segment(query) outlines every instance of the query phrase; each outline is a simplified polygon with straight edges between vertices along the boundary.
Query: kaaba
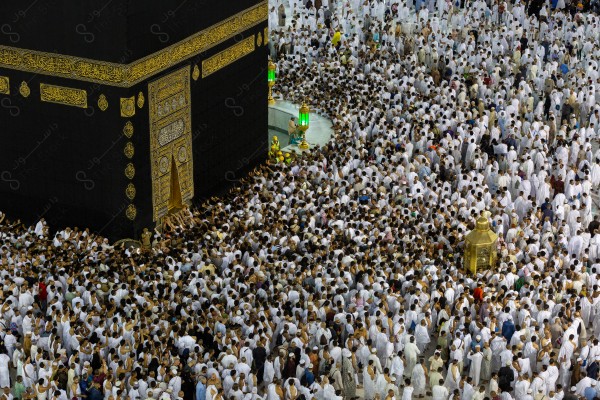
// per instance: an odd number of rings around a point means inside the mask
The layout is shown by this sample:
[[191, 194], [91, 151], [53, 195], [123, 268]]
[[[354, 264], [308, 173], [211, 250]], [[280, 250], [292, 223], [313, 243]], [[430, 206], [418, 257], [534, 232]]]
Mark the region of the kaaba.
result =
[[229, 2], [210, 0], [4, 0], [0, 5], [0, 210], [29, 224], [44, 217], [52, 228], [71, 227], [88, 228], [110, 239], [139, 238], [143, 228], [154, 228], [171, 211], [186, 204], [199, 204], [200, 200], [222, 191], [265, 158], [268, 146], [267, 112], [267, 2], [252, 0]]

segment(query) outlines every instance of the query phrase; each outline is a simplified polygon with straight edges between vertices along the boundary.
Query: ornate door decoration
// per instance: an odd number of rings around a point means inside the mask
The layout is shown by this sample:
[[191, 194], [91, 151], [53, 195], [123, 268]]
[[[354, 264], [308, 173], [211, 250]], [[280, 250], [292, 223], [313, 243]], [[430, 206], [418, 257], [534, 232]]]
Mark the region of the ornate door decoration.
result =
[[[153, 209], [153, 220], [157, 221], [169, 212], [174, 199], [180, 199], [185, 203], [189, 203], [194, 196], [191, 120], [190, 74], [190, 65], [149, 83], [148, 88], [150, 128], [150, 139]], [[171, 193], [177, 186], [181, 193]], [[174, 178], [178, 180], [178, 185], [173, 185]]]

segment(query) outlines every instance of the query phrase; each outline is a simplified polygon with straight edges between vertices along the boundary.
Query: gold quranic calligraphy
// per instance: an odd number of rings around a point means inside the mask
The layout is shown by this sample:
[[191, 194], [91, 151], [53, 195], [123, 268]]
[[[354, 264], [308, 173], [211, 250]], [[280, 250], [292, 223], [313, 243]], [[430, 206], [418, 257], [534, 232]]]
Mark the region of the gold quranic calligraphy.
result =
[[129, 64], [121, 64], [52, 53], [43, 52], [7, 46], [0, 46], [0, 67], [48, 75], [121, 87], [131, 87], [183, 61], [201, 53], [249, 29], [266, 20], [268, 16], [267, 2], [264, 1], [234, 15], [157, 52]]
[[202, 77], [204, 78], [229, 65], [248, 54], [252, 53], [255, 49], [255, 41], [254, 36], [250, 36], [221, 52], [207, 59], [202, 62]]
[[73, 106], [83, 108], [87, 108], [87, 93], [85, 90], [51, 85], [40, 83], [40, 93], [41, 101]]

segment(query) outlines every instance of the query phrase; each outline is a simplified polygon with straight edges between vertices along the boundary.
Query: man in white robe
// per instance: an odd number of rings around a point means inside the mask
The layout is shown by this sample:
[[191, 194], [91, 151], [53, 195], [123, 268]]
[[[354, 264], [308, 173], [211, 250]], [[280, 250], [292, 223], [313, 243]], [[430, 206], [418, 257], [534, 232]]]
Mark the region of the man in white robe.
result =
[[3, 388], [7, 387], [11, 387], [10, 380], [9, 368], [10, 358], [7, 354], [3, 353], [1, 354], [0, 355], [0, 387]]
[[444, 385], [444, 381], [442, 380], [441, 380], [438, 385], [433, 386], [432, 391], [432, 400], [447, 400], [449, 396], [449, 392], [447, 387]]
[[417, 356], [421, 353], [416, 345], [414, 336], [411, 336], [409, 340], [404, 349], [404, 353], [406, 362], [405, 370], [404, 371], [404, 375], [408, 377], [412, 376], [412, 372], [417, 362]]
[[460, 370], [458, 365], [458, 361], [455, 357], [452, 362], [448, 370], [447, 375], [445, 381], [445, 385], [451, 393], [452, 392], [459, 387], [461, 379]]
[[420, 352], [420, 353], [424, 353], [430, 341], [429, 333], [427, 328], [426, 321], [423, 319], [420, 324], [417, 325], [415, 329], [416, 344]]
[[553, 391], [555, 391], [556, 387], [556, 383], [559, 377], [559, 368], [557, 367], [554, 359], [551, 359], [549, 365], [547, 369], [548, 375], [546, 379], [546, 385], [548, 392]]
[[479, 345], [477, 345], [474, 350], [467, 357], [470, 361], [469, 375], [473, 380], [473, 386], [479, 386], [480, 378], [481, 366], [483, 358], [483, 353], [482, 353]]
[[401, 382], [404, 372], [404, 363], [400, 355], [401, 354], [396, 354], [393, 358], [391, 363], [390, 370], [390, 374], [395, 377], [397, 382]]
[[515, 398], [517, 400], [523, 400], [524, 396], [527, 394], [527, 390], [529, 390], [530, 384], [530, 382], [526, 379], [524, 375], [519, 375], [517, 382], [515, 384], [515, 388], [514, 392]]
[[420, 397], [424, 396], [426, 387], [426, 377], [424, 364], [424, 360], [421, 359], [420, 363], [416, 364], [413, 370], [411, 378], [412, 385], [414, 386], [414, 390], [413, 395]]

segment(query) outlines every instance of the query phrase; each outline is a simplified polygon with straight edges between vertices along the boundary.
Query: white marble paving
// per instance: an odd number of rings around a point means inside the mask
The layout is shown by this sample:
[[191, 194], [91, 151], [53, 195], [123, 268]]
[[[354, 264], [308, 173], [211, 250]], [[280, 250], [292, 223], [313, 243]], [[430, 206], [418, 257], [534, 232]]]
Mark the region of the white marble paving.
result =
[[[325, 145], [333, 135], [332, 121], [327, 118], [312, 112], [310, 112], [309, 128], [306, 133], [306, 139], [310, 147], [321, 146]], [[284, 100], [276, 100], [276, 105], [269, 105], [268, 125], [271, 127], [276, 127], [287, 131], [288, 122], [291, 116], [298, 117], [298, 111], [301, 106]], [[297, 145], [290, 145], [281, 150], [286, 151], [290, 151], [301, 152]]]

